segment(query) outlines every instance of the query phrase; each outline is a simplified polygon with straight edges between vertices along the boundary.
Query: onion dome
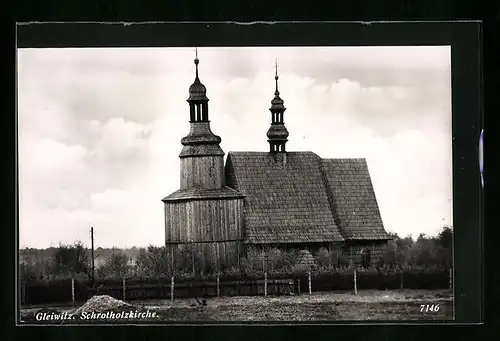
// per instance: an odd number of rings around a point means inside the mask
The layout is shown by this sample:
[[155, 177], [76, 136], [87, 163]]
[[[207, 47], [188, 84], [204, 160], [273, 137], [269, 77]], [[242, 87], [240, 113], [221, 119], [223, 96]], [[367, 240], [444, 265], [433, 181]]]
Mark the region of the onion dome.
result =
[[196, 56], [194, 60], [194, 64], [196, 65], [196, 76], [194, 82], [189, 88], [189, 98], [186, 100], [189, 102], [206, 102], [209, 100], [206, 96], [206, 88], [201, 82], [198, 75], [198, 68], [199, 60], [197, 54], [197, 49], [196, 52]]
[[179, 157], [207, 156], [225, 155], [220, 146], [221, 138], [213, 133], [210, 128], [209, 116], [208, 99], [206, 96], [206, 87], [200, 81], [198, 74], [198, 67], [199, 61], [196, 49], [196, 57], [194, 61], [196, 68], [196, 75], [194, 83], [189, 87], [189, 97], [187, 101], [189, 102], [190, 124], [190, 130], [187, 136], [183, 137], [181, 141], [183, 148]]
[[277, 62], [276, 67], [275, 80], [276, 86], [274, 95], [275, 95], [271, 102], [271, 106], [270, 110], [272, 115], [272, 120], [271, 125], [267, 133], [268, 141], [270, 145], [270, 152], [285, 152], [285, 145], [287, 141], [289, 134], [284, 124], [284, 120], [283, 116], [286, 109], [284, 106], [284, 101], [281, 99], [278, 87], [278, 83]]
[[289, 134], [285, 126], [276, 124], [277, 125], [271, 125], [267, 133], [267, 137], [272, 140], [286, 140], [289, 135]]

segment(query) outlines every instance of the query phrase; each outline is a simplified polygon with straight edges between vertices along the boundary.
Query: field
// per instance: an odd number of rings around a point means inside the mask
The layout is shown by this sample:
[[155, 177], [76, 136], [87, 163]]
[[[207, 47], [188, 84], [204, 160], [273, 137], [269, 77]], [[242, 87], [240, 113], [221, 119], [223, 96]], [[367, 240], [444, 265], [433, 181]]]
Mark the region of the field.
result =
[[[308, 294], [303, 294], [299, 296], [264, 297], [260, 296], [248, 297], [223, 297], [208, 299], [205, 306], [198, 304], [195, 299], [157, 300], [131, 301], [132, 306], [122, 310], [136, 309], [153, 311], [157, 314], [156, 318], [145, 320], [134, 320], [133, 322], [158, 322], [162, 323], [183, 322], [258, 322], [289, 321], [293, 322], [354, 320], [359, 321], [386, 320], [390, 321], [399, 320], [435, 320], [448, 321], [453, 319], [453, 300], [449, 290], [395, 290], [391, 291], [361, 290], [358, 295], [342, 292], [328, 292]], [[39, 311], [40, 307], [22, 308], [21, 314], [25, 322], [34, 322], [33, 313]], [[71, 312], [79, 307], [60, 307], [50, 307], [47, 312]], [[112, 320], [116, 322], [132, 322], [128, 320]], [[67, 323], [79, 323], [77, 318]], [[103, 319], [92, 322], [103, 322]]]

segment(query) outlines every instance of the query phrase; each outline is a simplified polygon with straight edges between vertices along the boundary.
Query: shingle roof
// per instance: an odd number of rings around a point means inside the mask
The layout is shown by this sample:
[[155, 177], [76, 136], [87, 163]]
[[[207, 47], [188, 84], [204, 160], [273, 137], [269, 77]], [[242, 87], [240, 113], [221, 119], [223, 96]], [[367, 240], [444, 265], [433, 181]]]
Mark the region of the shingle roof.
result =
[[243, 195], [237, 191], [227, 186], [220, 189], [209, 189], [195, 188], [184, 190], [182, 189], [178, 190], [161, 200], [166, 202], [190, 200], [197, 199], [197, 200], [220, 199], [228, 199], [243, 198]]
[[364, 240], [381, 240], [390, 238], [384, 229], [368, 169], [365, 159], [323, 159], [311, 152], [286, 152], [286, 162], [282, 158], [284, 153], [274, 154], [263, 152], [229, 152], [226, 164], [226, 184], [242, 193], [245, 197], [245, 215], [246, 241], [252, 243], [280, 243], [331, 242], [351, 239]]
[[335, 217], [345, 239], [372, 240], [390, 239], [384, 228], [372, 183], [367, 164], [365, 159], [322, 159], [322, 166], [328, 185], [329, 193], [333, 200], [334, 212]]
[[226, 184], [242, 193], [245, 197], [245, 238], [247, 242], [256, 243], [332, 242], [344, 240], [336, 224], [329, 203], [324, 178], [321, 171], [321, 159], [315, 154], [311, 152], [286, 152], [286, 162], [277, 162], [276, 155], [264, 152], [229, 152], [226, 167]]

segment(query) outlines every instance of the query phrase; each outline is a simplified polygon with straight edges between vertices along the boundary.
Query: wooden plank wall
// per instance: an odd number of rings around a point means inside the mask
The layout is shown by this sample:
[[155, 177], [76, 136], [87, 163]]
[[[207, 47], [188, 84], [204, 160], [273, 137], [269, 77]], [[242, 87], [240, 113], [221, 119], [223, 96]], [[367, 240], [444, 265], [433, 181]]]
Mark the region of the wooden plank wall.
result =
[[223, 156], [201, 156], [199, 157], [189, 157], [180, 159], [180, 180], [181, 178], [180, 187], [182, 189], [188, 189], [197, 187], [207, 189], [213, 189], [222, 188], [224, 185], [224, 165]]
[[[217, 200], [198, 200], [178, 202], [166, 202], [165, 207], [165, 222], [166, 242], [182, 242], [189, 250], [194, 251], [201, 263], [200, 267], [206, 269], [211, 268], [216, 269], [217, 265], [216, 260], [219, 254], [220, 267], [226, 267], [237, 266], [242, 249], [241, 243], [243, 238], [243, 199], [231, 199]], [[205, 243], [191, 243], [195, 241]]]

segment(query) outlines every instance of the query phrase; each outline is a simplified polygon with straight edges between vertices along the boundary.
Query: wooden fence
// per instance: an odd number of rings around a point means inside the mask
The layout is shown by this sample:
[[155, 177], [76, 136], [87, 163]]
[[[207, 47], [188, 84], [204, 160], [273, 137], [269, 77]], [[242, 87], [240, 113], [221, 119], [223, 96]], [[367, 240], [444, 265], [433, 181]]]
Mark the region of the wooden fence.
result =
[[349, 272], [342, 272], [319, 274], [308, 272], [283, 278], [268, 277], [266, 272], [262, 278], [241, 279], [215, 278], [211, 280], [192, 280], [172, 277], [158, 279], [156, 283], [124, 279], [117, 281], [99, 284], [91, 288], [86, 283], [82, 283], [73, 279], [56, 283], [21, 283], [20, 288], [21, 304], [66, 303], [72, 303], [85, 301], [95, 295], [107, 295], [124, 300], [147, 299], [168, 299], [196, 297], [239, 296], [252, 296], [259, 295], [266, 296], [311, 294], [316, 291], [350, 291], [357, 295], [359, 289], [447, 289], [453, 290], [452, 271], [445, 271], [434, 273], [382, 273], [366, 272], [353, 270]]
[[105, 294], [120, 299], [125, 298], [129, 300], [153, 298], [166, 298], [170, 299], [179, 298], [202, 297], [234, 296], [279, 295], [286, 295], [295, 294], [296, 288], [294, 279], [270, 279], [268, 280], [225, 281], [205, 282], [193, 282], [175, 283], [175, 279], [170, 285], [164, 284], [138, 284], [120, 287], [115, 286], [89, 289], [89, 296]]

